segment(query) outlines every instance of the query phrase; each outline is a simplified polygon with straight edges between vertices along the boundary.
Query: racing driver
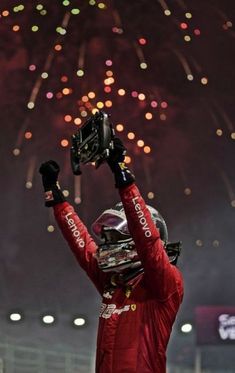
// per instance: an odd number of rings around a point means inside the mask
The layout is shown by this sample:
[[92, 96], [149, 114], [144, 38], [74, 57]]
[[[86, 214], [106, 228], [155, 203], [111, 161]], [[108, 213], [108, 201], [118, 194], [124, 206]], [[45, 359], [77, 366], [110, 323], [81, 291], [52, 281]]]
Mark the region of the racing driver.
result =
[[[173, 324], [183, 297], [183, 286], [182, 277], [176, 265], [179, 252], [174, 250], [175, 246], [168, 243], [167, 228], [164, 220], [156, 209], [146, 205], [135, 183], [135, 178], [124, 162], [126, 150], [120, 139], [114, 137], [114, 147], [107, 160], [115, 179], [115, 185], [119, 191], [121, 202], [111, 209], [106, 210], [94, 223], [92, 227], [93, 232], [100, 241], [97, 245], [76, 213], [71, 205], [66, 201], [58, 183], [59, 165], [54, 161], [47, 161], [40, 166], [40, 171], [45, 192], [45, 206], [53, 207], [56, 220], [67, 242], [80, 265], [94, 284], [102, 297], [97, 340], [96, 373], [166, 373], [166, 350]], [[72, 157], [72, 166], [73, 170], [78, 166], [76, 157]]]

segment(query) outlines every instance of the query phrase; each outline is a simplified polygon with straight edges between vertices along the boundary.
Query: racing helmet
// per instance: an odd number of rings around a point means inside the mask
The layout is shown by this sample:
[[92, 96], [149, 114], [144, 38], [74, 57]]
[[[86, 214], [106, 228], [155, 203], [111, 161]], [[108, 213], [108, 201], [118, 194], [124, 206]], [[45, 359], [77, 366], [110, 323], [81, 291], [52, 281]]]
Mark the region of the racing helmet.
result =
[[[124, 209], [122, 204], [120, 201], [112, 208], [105, 210], [95, 221], [92, 225], [92, 230], [95, 236], [99, 239], [100, 243], [96, 254], [96, 258], [98, 262], [99, 268], [106, 272], [113, 271], [120, 272], [127, 268], [136, 268], [142, 266], [135, 248], [135, 244], [129, 232], [128, 225]], [[157, 210], [151, 206], [147, 205], [153, 220], [159, 230], [161, 239], [164, 243], [165, 247], [168, 240], [168, 233], [166, 224], [163, 218]]]

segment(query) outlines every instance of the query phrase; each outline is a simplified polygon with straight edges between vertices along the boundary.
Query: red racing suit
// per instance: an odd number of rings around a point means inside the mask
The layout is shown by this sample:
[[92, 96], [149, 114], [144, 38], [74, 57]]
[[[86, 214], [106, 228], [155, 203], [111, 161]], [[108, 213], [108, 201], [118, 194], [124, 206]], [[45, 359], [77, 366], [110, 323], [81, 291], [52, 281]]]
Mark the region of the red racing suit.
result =
[[69, 203], [65, 202], [59, 204], [54, 207], [55, 217], [64, 236], [76, 257], [80, 265], [85, 271], [103, 297], [100, 314], [97, 344], [96, 373], [166, 373], [166, 350], [171, 331], [175, 318], [183, 297], [183, 284], [181, 275], [176, 266], [170, 264], [169, 260], [160, 238], [159, 232], [151, 218], [150, 213], [136, 185], [132, 184], [119, 190], [127, 218], [130, 233], [135, 243], [137, 252], [145, 271], [126, 283], [115, 286], [110, 284], [112, 274], [103, 272], [99, 269], [94, 255], [97, 247], [86, 228]]

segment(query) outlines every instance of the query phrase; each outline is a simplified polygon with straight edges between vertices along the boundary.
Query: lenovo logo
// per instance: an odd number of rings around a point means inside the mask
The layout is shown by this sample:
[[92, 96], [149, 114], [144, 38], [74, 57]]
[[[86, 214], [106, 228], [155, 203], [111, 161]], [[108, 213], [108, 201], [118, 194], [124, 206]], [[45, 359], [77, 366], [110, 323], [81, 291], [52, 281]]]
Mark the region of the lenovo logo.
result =
[[76, 239], [77, 244], [78, 242], [79, 247], [83, 248], [85, 246], [85, 242], [84, 241], [81, 237], [80, 230], [79, 232], [78, 228], [75, 223], [74, 219], [68, 217], [72, 215], [72, 212], [71, 212], [66, 215], [65, 216], [67, 223], [73, 235]]
[[142, 209], [141, 210], [141, 206], [137, 201], [139, 197], [134, 197], [132, 200], [133, 203], [135, 208], [136, 213], [138, 217], [140, 223], [142, 227], [143, 232], [144, 230], [144, 235], [147, 237], [151, 237], [152, 235], [150, 228], [147, 222]]

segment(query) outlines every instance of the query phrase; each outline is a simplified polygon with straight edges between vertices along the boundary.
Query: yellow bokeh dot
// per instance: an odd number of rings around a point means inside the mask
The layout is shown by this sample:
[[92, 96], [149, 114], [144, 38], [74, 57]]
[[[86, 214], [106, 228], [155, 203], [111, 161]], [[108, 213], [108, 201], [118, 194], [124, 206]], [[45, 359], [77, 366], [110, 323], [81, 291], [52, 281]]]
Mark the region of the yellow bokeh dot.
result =
[[204, 77], [202, 79], [201, 77], [201, 82], [203, 85], [207, 85], [208, 83], [208, 78]]
[[98, 112], [98, 109], [97, 108], [93, 108], [92, 111], [92, 113], [93, 115]]
[[47, 227], [47, 231], [50, 233], [54, 232], [55, 229], [53, 225], [48, 225]]
[[231, 139], [235, 140], [235, 132], [232, 132], [231, 135]]
[[217, 136], [222, 136], [223, 135], [223, 131], [221, 129], [217, 129], [216, 132]]
[[101, 2], [101, 3], [98, 4], [98, 8], [102, 9], [102, 10], [106, 9], [106, 4], [105, 4]]
[[170, 16], [171, 15], [171, 11], [169, 9], [165, 9], [167, 10], [164, 10], [164, 14], [167, 16]]
[[191, 19], [192, 18], [192, 14], [189, 12], [188, 11], [185, 15], [187, 19]]
[[43, 72], [41, 75], [42, 79], [47, 79], [48, 77], [48, 73], [47, 72]]
[[186, 42], [190, 42], [191, 41], [191, 37], [189, 35], [185, 35], [184, 38], [184, 39]]
[[108, 77], [110, 78], [106, 78], [104, 81], [105, 86], [106, 85], [110, 85], [114, 83], [115, 81], [113, 77]]
[[143, 62], [140, 63], [140, 68], [143, 69], [147, 69], [148, 65], [147, 67], [147, 63]]
[[84, 71], [82, 69], [78, 69], [80, 70], [77, 70], [77, 76], [80, 77], [84, 76]]
[[187, 77], [188, 80], [191, 81], [194, 79], [194, 78], [192, 74], [188, 74]]
[[98, 104], [96, 105], [98, 109], [102, 109], [104, 107], [104, 103], [100, 101], [96, 103]]
[[31, 181], [27, 181], [25, 185], [25, 186], [27, 189], [31, 189], [33, 185]]
[[147, 196], [149, 199], [153, 199], [154, 197], [154, 193], [152, 192], [148, 192]]
[[29, 109], [33, 109], [35, 106], [34, 102], [28, 102], [27, 106]]

